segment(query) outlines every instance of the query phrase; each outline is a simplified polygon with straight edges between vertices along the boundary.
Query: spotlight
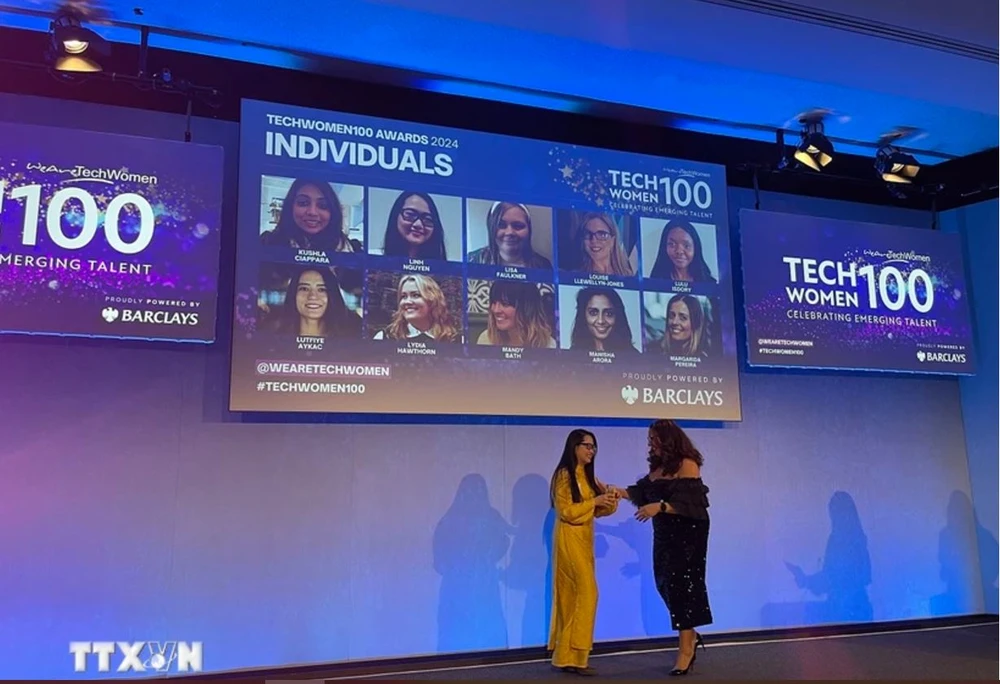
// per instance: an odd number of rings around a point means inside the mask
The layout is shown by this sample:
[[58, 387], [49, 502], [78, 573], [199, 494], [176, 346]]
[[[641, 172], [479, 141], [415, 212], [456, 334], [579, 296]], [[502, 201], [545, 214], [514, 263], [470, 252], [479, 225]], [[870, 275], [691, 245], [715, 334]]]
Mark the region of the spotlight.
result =
[[879, 176], [889, 184], [910, 184], [919, 173], [921, 166], [919, 162], [915, 157], [896, 148], [893, 144], [905, 138], [916, 139], [924, 137], [924, 133], [917, 128], [906, 126], [900, 126], [880, 136], [874, 166]]
[[916, 158], [887, 145], [877, 150], [875, 161], [875, 169], [882, 179], [890, 183], [911, 183], [920, 171], [920, 165]]
[[818, 172], [832, 161], [834, 152], [832, 144], [824, 135], [823, 114], [819, 112], [811, 112], [800, 117], [800, 122], [803, 126], [802, 139], [794, 154], [794, 159]]
[[110, 52], [108, 43], [95, 32], [82, 27], [78, 18], [72, 14], [63, 12], [57, 15], [50, 28], [49, 58], [56, 70], [70, 72], [97, 72], [102, 71], [101, 57], [106, 57]]

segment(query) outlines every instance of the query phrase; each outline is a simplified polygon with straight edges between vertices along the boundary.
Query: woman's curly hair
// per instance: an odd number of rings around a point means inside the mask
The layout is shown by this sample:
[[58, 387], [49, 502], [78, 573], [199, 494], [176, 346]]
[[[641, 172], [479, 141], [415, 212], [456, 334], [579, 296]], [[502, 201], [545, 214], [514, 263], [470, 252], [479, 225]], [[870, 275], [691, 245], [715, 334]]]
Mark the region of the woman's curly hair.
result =
[[650, 426], [648, 432], [648, 439], [649, 453], [648, 460], [650, 472], [662, 468], [666, 475], [673, 475], [677, 473], [684, 459], [689, 459], [697, 463], [699, 467], [703, 465], [703, 457], [683, 430], [672, 420], [663, 419], [653, 422]]

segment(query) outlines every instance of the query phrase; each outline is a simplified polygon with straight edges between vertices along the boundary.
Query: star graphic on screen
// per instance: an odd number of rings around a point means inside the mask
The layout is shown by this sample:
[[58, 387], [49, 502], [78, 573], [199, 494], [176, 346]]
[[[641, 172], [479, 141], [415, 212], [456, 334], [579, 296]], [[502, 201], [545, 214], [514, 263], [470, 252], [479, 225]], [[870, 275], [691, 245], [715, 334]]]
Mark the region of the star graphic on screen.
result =
[[559, 170], [563, 173], [563, 178], [570, 178], [573, 174], [573, 169], [567, 165], [565, 165]]

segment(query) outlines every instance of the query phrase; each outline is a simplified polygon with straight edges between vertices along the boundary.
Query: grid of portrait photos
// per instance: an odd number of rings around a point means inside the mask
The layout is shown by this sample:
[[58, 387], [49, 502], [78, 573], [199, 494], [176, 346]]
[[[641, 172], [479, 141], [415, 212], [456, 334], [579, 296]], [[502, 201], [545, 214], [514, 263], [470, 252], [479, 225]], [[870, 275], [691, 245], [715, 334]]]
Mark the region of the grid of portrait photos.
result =
[[667, 219], [566, 209], [505, 198], [451, 196], [414, 189], [354, 185], [309, 178], [266, 176], [261, 177], [259, 228], [261, 249], [257, 310], [257, 335], [271, 336], [275, 349], [324, 350], [331, 339], [367, 341], [370, 347], [390, 354], [382, 345], [396, 345], [398, 353], [517, 359], [523, 355], [558, 354], [589, 363], [611, 363], [641, 354], [661, 356], [675, 367], [697, 368], [704, 360], [722, 356], [717, 226], [678, 218]]

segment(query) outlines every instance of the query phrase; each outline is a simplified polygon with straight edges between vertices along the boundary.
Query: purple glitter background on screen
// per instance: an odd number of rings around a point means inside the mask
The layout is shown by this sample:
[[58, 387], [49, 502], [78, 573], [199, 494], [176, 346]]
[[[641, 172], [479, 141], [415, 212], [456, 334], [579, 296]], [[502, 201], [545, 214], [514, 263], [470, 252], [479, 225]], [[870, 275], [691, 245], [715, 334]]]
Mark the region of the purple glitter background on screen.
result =
[[[791, 303], [784, 291], [769, 295], [763, 301], [747, 307], [748, 319], [754, 321], [754, 331], [760, 335], [773, 336], [781, 335], [802, 339], [823, 339], [843, 347], [860, 349], [882, 345], [891, 340], [908, 343], [934, 343], [939, 342], [966, 343], [971, 334], [969, 323], [960, 316], [964, 302], [964, 284], [946, 266], [931, 264], [921, 266], [930, 275], [935, 294], [934, 311], [925, 315], [918, 314], [907, 304], [900, 312], [870, 311], [865, 303], [857, 309], [847, 309], [840, 307]], [[785, 316], [789, 308], [832, 313], [873, 314], [894, 318], [915, 317], [937, 318], [937, 326], [924, 328], [892, 323], [861, 323], [833, 321], [790, 319]], [[884, 261], [865, 258], [859, 254], [862, 250], [848, 250], [841, 261], [856, 263], [857, 270], [866, 265], [880, 266]], [[858, 288], [859, 300], [867, 302], [867, 284]], [[899, 295], [893, 281], [889, 286], [890, 297]], [[921, 286], [917, 291], [923, 302], [924, 290]], [[902, 266], [900, 270], [905, 277], [910, 269]]]
[[[30, 308], [35, 319], [43, 309], [54, 313], [74, 307], [77, 303], [101, 301], [107, 296], [172, 298], [201, 302], [214, 308], [217, 295], [221, 221], [222, 153], [221, 148], [91, 132], [0, 124], [0, 180], [5, 184], [0, 226], [0, 254], [80, 260], [80, 269], [3, 264], [0, 268], [0, 312]], [[88, 245], [75, 251], [57, 246], [48, 235], [46, 208], [57, 191], [70, 187], [84, 190], [93, 196], [99, 211], [96, 233]], [[104, 234], [105, 211], [111, 199], [124, 193], [134, 193], [143, 196], [153, 209], [155, 229], [149, 245], [137, 255], [123, 255], [113, 249]], [[41, 201], [35, 246], [21, 244], [27, 199], [11, 197], [11, 190], [31, 185], [41, 185]], [[66, 238], [79, 236], [84, 220], [83, 205], [76, 199], [64, 203], [60, 224]], [[113, 170], [139, 176], [156, 176], [156, 182], [141, 183], [134, 180], [98, 180], [73, 174], [76, 168]], [[119, 214], [119, 234], [125, 243], [135, 242], [139, 231], [139, 213], [127, 204]], [[116, 264], [149, 264], [148, 273], [134, 274], [91, 270], [88, 260]]]
[[259, 292], [257, 288], [250, 288], [249, 292], [241, 292], [236, 294], [235, 319], [236, 328], [241, 331], [242, 335], [248, 340], [252, 339], [256, 330], [258, 302], [257, 301]]
[[[770, 359], [781, 364], [805, 362], [809, 365], [826, 364], [837, 367], [880, 367], [925, 370], [913, 361], [910, 353], [920, 348], [933, 349], [940, 345], [956, 346], [972, 352], [972, 334], [960, 243], [956, 237], [935, 231], [833, 221], [813, 217], [780, 215], [767, 212], [741, 212], [741, 219], [748, 340], [752, 351], [760, 337], [814, 341], [815, 346], [803, 357]], [[788, 266], [781, 259], [787, 256], [855, 263], [856, 272], [868, 264], [875, 267], [876, 277], [883, 266], [894, 266], [905, 278], [917, 267], [929, 274], [934, 292], [933, 308], [927, 314], [916, 312], [904, 290], [904, 306], [898, 311], [887, 310], [876, 294], [879, 309], [869, 308], [868, 276], [857, 276], [858, 287], [803, 283], [800, 264], [798, 282], [790, 282]], [[813, 288], [821, 292], [845, 291], [858, 295], [858, 307], [815, 305], [790, 301], [785, 288]], [[788, 310], [846, 314], [851, 321], [787, 318]], [[901, 319], [897, 322], [854, 322], [855, 315]], [[887, 280], [890, 300], [901, 296], [893, 279]], [[907, 325], [905, 319], [934, 320], [934, 326]], [[916, 284], [917, 301], [926, 301], [925, 286]]]

